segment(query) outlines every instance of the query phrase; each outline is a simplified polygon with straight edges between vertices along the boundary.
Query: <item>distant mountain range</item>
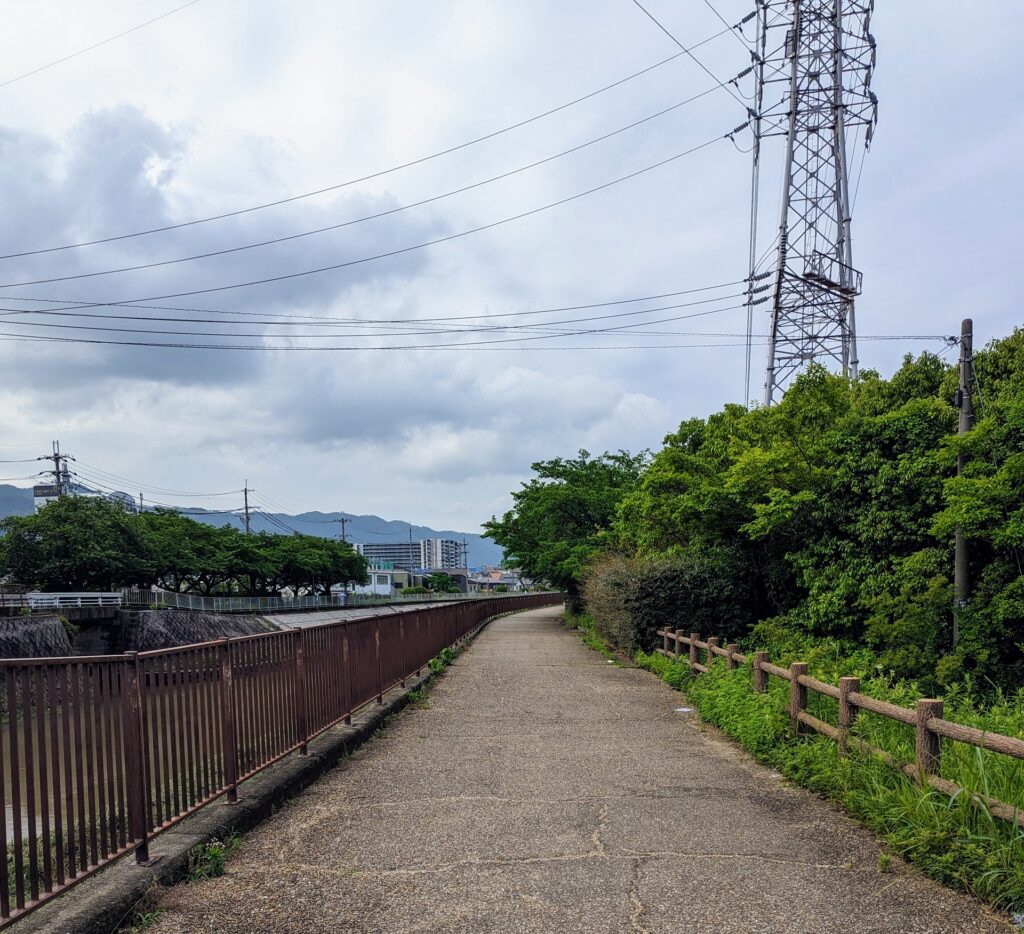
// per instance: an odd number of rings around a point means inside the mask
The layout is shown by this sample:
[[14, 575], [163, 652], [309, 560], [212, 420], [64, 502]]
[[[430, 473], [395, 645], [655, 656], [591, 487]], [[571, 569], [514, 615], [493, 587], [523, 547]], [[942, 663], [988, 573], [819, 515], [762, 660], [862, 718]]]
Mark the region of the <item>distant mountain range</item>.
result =
[[[357, 515], [341, 512], [324, 513], [316, 511], [292, 515], [285, 513], [267, 513], [252, 511], [250, 521], [252, 530], [283, 533], [293, 531], [324, 537], [337, 537], [341, 530], [339, 519], [347, 519], [345, 531], [348, 541], [365, 543], [407, 541], [410, 535], [410, 523], [397, 520], [386, 520], [374, 515]], [[470, 566], [497, 565], [502, 561], [503, 551], [499, 546], [477, 534], [446, 530], [436, 530], [429, 527], [412, 524], [411, 529], [412, 538], [445, 538], [466, 541]], [[31, 490], [0, 483], [0, 517], [31, 514], [34, 508]], [[187, 509], [183, 509], [192, 519], [214, 525], [232, 525], [239, 527], [241, 520], [238, 515]]]

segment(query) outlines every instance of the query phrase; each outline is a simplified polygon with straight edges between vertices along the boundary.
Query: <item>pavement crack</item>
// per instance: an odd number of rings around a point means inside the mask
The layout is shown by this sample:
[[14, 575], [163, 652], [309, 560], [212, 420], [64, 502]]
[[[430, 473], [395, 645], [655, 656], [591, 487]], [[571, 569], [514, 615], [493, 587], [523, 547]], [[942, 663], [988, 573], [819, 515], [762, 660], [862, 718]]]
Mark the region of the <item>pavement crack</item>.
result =
[[640, 870], [643, 863], [643, 858], [638, 858], [632, 861], [631, 884], [629, 894], [630, 903], [633, 910], [631, 917], [631, 930], [640, 934], [650, 934], [641, 919], [647, 911], [639, 896]]
[[774, 864], [824, 870], [851, 872], [878, 872], [874, 869], [857, 869], [849, 863], [841, 864], [816, 862], [788, 859], [760, 854], [691, 852], [667, 850], [645, 851], [623, 848], [623, 853], [630, 857], [641, 859], [696, 859], [712, 861], [717, 860], [748, 860]]

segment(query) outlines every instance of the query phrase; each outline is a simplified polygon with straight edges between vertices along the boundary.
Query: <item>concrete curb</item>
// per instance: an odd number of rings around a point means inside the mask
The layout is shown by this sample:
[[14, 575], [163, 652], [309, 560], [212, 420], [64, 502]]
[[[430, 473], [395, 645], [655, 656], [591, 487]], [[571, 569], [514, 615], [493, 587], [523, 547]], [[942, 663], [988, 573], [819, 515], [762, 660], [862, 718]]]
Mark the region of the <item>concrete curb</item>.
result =
[[[237, 804], [228, 805], [224, 799], [213, 802], [150, 841], [151, 866], [138, 866], [130, 853], [13, 925], [18, 934], [111, 934], [131, 922], [131, 914], [152, 886], [176, 884], [187, 875], [192, 848], [236, 832], [246, 832], [276, 812], [285, 802], [299, 794], [368, 739], [388, 718], [408, 705], [410, 695], [434, 677], [428, 666], [422, 675], [407, 679], [405, 687], [395, 687], [384, 695], [383, 705], [370, 704], [353, 715], [351, 725], [338, 724], [311, 740], [307, 757], [291, 754], [240, 785]], [[453, 645], [454, 649], [466, 646], [496, 616], [487, 620]]]

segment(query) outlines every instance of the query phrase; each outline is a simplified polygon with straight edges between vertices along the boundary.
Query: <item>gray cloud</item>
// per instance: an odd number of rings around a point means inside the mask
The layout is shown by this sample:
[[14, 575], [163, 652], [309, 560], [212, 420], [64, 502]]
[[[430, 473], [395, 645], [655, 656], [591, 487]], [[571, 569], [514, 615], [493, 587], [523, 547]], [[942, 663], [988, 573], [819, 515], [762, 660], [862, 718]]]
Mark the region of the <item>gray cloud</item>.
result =
[[[7, 210], [0, 252], [84, 239], [226, 211], [367, 174], [512, 123], [644, 67], [677, 51], [631, 4], [518, 2], [418, 4], [392, 0], [361, 6], [311, 0], [300, 17], [282, 4], [203, 5], [5, 91], [4, 127], [0, 127], [0, 195]], [[0, 343], [2, 434], [44, 446], [55, 436], [85, 458], [130, 478], [156, 476], [172, 489], [236, 489], [243, 479], [287, 504], [405, 517], [440, 527], [469, 527], [503, 507], [533, 460], [589, 449], [654, 446], [684, 418], [742, 400], [744, 349], [736, 346], [620, 351], [499, 350], [234, 354]], [[854, 260], [866, 275], [857, 318], [863, 333], [946, 333], [971, 312], [982, 342], [1020, 323], [1019, 153], [1024, 137], [1016, 90], [1016, 42], [1024, 12], [1017, 0], [991, 0], [984, 15], [965, 18], [950, 0], [928, 10], [889, 5], [875, 16], [882, 123], [865, 167], [854, 218]], [[406, 319], [515, 311], [600, 301], [729, 281], [745, 275], [749, 158], [724, 143], [587, 199], [449, 244], [344, 271], [172, 302], [231, 311]], [[644, 128], [473, 193], [332, 234], [145, 272], [3, 291], [0, 306], [17, 295], [95, 300], [174, 292], [341, 262], [495, 220], [603, 182], [727, 131], [744, 119], [739, 108], [719, 91]], [[0, 281], [73, 274], [261, 240], [404, 204], [550, 155], [705, 89], [710, 79], [684, 57], [637, 80], [536, 124], [432, 162], [323, 197], [153, 237], [0, 264]], [[31, 6], [12, 11], [9, 29], [27, 40], [10, 51], [10, 73], [31, 69], [52, 50], [80, 46], [85, 13], [45, 19]], [[738, 310], [660, 325], [667, 334], [564, 340], [563, 345], [735, 344], [746, 314]], [[698, 41], [721, 27], [703, 4], [662, 5], [656, 11], [680, 38]], [[741, 47], [727, 36], [701, 47], [700, 58], [725, 79], [748, 65]], [[861, 363], [888, 373], [904, 354], [936, 343], [864, 343]], [[765, 153], [763, 247], [774, 234], [779, 149]], [[112, 3], [90, 11], [89, 30], [113, 35], [124, 10]], [[718, 5], [730, 22], [746, 13], [746, 4]], [[763, 347], [754, 348], [754, 393], [761, 377]], [[698, 339], [673, 331], [726, 334]]]

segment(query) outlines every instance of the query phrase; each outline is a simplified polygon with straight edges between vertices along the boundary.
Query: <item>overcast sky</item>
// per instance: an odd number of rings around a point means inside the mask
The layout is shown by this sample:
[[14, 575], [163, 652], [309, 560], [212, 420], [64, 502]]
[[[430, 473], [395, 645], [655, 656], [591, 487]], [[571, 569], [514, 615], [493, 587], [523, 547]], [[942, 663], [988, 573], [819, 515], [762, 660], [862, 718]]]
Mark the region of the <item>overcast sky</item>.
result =
[[[58, 438], [95, 477], [154, 499], [230, 509], [241, 497], [186, 498], [157, 490], [203, 493], [254, 486], [256, 500], [298, 509], [341, 509], [468, 531], [503, 508], [533, 461], [588, 450], [655, 447], [683, 419], [743, 400], [745, 314], [729, 288], [656, 302], [477, 322], [545, 324], [725, 296], [708, 304], [561, 327], [630, 327], [641, 332], [556, 336], [550, 331], [458, 333], [455, 325], [351, 327], [351, 321], [487, 315], [584, 305], [720, 285], [746, 276], [750, 135], [713, 145], [601, 191], [487, 230], [387, 258], [257, 286], [145, 301], [363, 259], [470, 230], [578, 194], [722, 136], [746, 118], [738, 104], [717, 88], [690, 104], [565, 157], [461, 194], [323, 234], [154, 269], [0, 289], [0, 333], [128, 340], [235, 342], [244, 344], [360, 346], [362, 351], [211, 351], [0, 340], [0, 460], [36, 456]], [[20, 253], [204, 218], [346, 182], [455, 146], [565, 104], [679, 52], [630, 0], [291, 0], [202, 1], [66, 62], [0, 87], [0, 254]], [[866, 280], [856, 317], [862, 335], [956, 333], [962, 316], [973, 315], [980, 344], [1021, 322], [1021, 155], [1024, 138], [1018, 67], [1024, 8], [1020, 0], [888, 2], [877, 8], [879, 129], [864, 166], [853, 222], [854, 257]], [[236, 247], [399, 208], [545, 159], [716, 87], [686, 56], [553, 115], [426, 163], [284, 205], [154, 235], [0, 261], [0, 285], [78, 275]], [[0, 84], [175, 8], [173, 0], [14, 1], [4, 5]], [[219, 318], [214, 324], [25, 315], [29, 300], [131, 302], [204, 311], [104, 308], [94, 313]], [[702, 0], [650, 0], [645, 5], [685, 44], [700, 42], [723, 28]], [[699, 48], [698, 57], [725, 81], [749, 64], [741, 44], [725, 34]], [[864, 341], [860, 363], [889, 374], [906, 351], [941, 350], [939, 342]], [[370, 347], [523, 337], [544, 339], [460, 349], [374, 350]], [[769, 151], [763, 183], [765, 230], [775, 225], [780, 177]], [[159, 334], [43, 328], [47, 324], [166, 330]], [[733, 23], [748, 12], [749, 2], [716, 0], [723, 17]], [[756, 346], [752, 395], [759, 395], [765, 352]], [[257, 323], [307, 315], [302, 326]], [[715, 314], [669, 322], [664, 319], [706, 310]], [[759, 343], [768, 325], [764, 313], [755, 322]]]

